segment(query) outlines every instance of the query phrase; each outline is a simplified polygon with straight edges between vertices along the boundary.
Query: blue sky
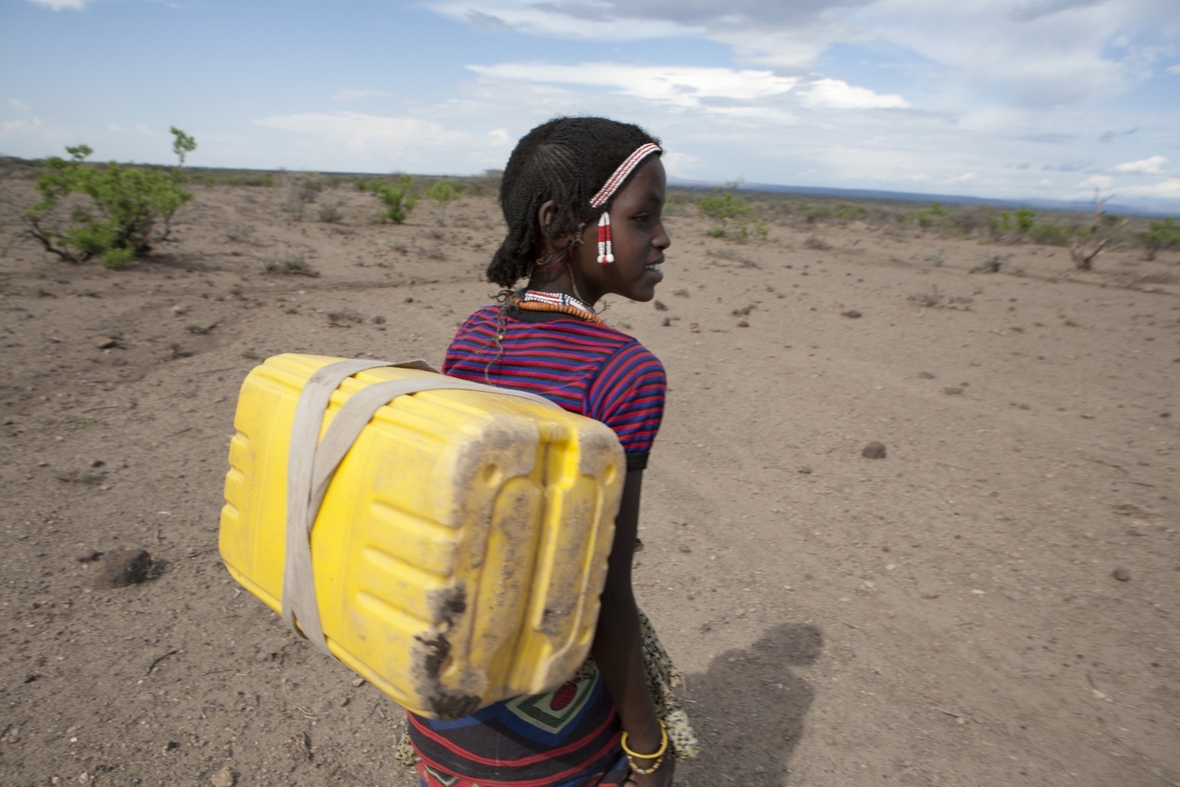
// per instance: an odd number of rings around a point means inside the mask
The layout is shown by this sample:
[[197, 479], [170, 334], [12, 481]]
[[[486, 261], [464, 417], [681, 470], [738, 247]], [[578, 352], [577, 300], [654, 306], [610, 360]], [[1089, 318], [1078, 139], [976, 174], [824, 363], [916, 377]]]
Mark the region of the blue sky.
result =
[[664, 140], [673, 178], [895, 190], [1015, 198], [1083, 199], [1097, 187], [1123, 201], [1180, 210], [1180, 2], [1176, 0], [719, 0], [421, 0], [236, 0], [0, 0], [0, 154], [37, 158], [86, 141], [101, 159], [162, 162], [171, 160], [169, 126], [177, 125], [198, 139], [191, 165], [310, 170], [466, 174], [502, 167], [517, 137], [556, 114], [599, 114], [640, 123]]

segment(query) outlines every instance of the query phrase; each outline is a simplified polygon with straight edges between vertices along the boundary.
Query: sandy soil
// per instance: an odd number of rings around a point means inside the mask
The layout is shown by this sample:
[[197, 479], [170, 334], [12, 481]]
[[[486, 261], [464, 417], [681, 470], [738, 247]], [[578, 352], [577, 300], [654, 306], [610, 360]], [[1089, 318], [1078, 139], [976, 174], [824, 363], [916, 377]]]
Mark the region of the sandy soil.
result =
[[[688, 679], [685, 694], [706, 754], [677, 768], [682, 785], [1180, 785], [1180, 440], [1180, 259], [1172, 252], [1149, 264], [1130, 251], [1106, 254], [1093, 274], [1075, 274], [1062, 248], [981, 246], [974, 241], [862, 226], [771, 227], [769, 240], [740, 244], [707, 236], [708, 223], [686, 211], [667, 220], [674, 241], [657, 305], [612, 302], [607, 319], [638, 336], [666, 362], [671, 388], [665, 424], [647, 475], [636, 591]], [[412, 785], [391, 755], [402, 715], [384, 696], [285, 631], [280, 620], [229, 579], [216, 552], [221, 487], [238, 385], [257, 358], [285, 351], [439, 361], [456, 324], [493, 292], [479, 275], [502, 230], [491, 199], [467, 198], [442, 211], [422, 203], [405, 226], [379, 226], [372, 195], [340, 192], [344, 223], [291, 222], [279, 211], [277, 189], [206, 187], [179, 214], [177, 241], [131, 271], [62, 264], [20, 236], [19, 210], [33, 200], [28, 181], [0, 182], [0, 231], [10, 247], [0, 266], [3, 528], [0, 579], [0, 784], [226, 785], [228, 772], [242, 785]], [[77, 559], [122, 548], [147, 548], [160, 566], [155, 579], [111, 591], [95, 585], [104, 563]], [[321, 276], [263, 275], [264, 265], [299, 253]], [[1005, 256], [1000, 274], [968, 273], [995, 252]], [[886, 445], [886, 459], [861, 456], [870, 440]]]

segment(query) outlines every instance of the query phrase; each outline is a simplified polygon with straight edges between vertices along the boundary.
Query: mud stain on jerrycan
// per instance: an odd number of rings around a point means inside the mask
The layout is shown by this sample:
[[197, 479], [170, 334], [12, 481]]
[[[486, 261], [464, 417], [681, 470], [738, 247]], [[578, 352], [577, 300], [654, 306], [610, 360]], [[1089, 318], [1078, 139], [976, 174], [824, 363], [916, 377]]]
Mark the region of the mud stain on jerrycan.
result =
[[[502, 699], [554, 690], [569, 678], [587, 656], [593, 637], [625, 472], [624, 455], [613, 432], [601, 423], [518, 397], [480, 391], [435, 390], [400, 396], [378, 410], [337, 468], [312, 528], [310, 540], [316, 599], [329, 651], [404, 707], [431, 718], [455, 718]], [[339, 358], [283, 354], [267, 360], [246, 378], [239, 398], [221, 521], [220, 552], [232, 576], [277, 612], [281, 606], [285, 541], [287, 454], [296, 402], [310, 375]], [[433, 374], [415, 369], [377, 367], [346, 379], [332, 395], [323, 429], [351, 396], [373, 383]]]

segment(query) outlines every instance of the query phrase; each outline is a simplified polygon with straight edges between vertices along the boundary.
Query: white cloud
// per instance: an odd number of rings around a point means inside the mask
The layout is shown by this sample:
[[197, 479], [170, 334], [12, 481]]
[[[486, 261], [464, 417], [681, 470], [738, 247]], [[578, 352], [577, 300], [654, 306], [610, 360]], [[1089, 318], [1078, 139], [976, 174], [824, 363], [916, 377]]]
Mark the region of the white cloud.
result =
[[92, 0], [29, 0], [35, 4], [56, 11], [64, 9], [77, 10], [81, 10]]
[[114, 132], [123, 132], [127, 130], [118, 124], [112, 124], [108, 126], [108, 130]]
[[668, 174], [674, 177], [682, 178], [686, 179], [690, 177], [693, 170], [698, 161], [698, 157], [674, 150], [665, 152], [660, 156]]
[[611, 44], [643, 38], [701, 37], [730, 46], [740, 62], [771, 67], [784, 74], [801, 74], [813, 68], [818, 58], [837, 44], [884, 43], [904, 61], [921, 64], [934, 88], [929, 100], [960, 107], [973, 98], [994, 98], [998, 89], [1029, 105], [1042, 107], [1078, 102], [1092, 96], [1118, 92], [1151, 75], [1153, 63], [1171, 54], [1167, 45], [1143, 44], [1137, 36], [1171, 36], [1180, 26], [1180, 4], [1170, 0], [970, 0], [964, 3], [947, 3], [943, 0], [804, 0], [793, 2], [748, 0], [565, 0], [561, 3], [520, 0], [424, 0], [426, 7], [487, 32], [510, 31], [545, 37], [589, 39]]
[[641, 24], [617, 14], [611, 4], [596, 1], [555, 4], [543, 4], [528, 0], [494, 0], [490, 2], [467, 0], [437, 0], [424, 3], [429, 8], [484, 32], [505, 32], [512, 31], [541, 36], [608, 41], [630, 40], [701, 34], [704, 28], [683, 25], [673, 20], [653, 18]]
[[144, 124], [139, 123], [134, 126], [135, 130], [144, 135], [150, 135], [154, 133], [151, 128]]
[[1168, 67], [1166, 70], [1169, 73], [1180, 74], [1180, 64], [1179, 64]]
[[506, 128], [498, 128], [488, 132], [489, 140], [489, 144], [494, 147], [505, 146], [512, 144], [512, 140]]
[[339, 112], [331, 114], [316, 113], [271, 116], [251, 121], [260, 126], [324, 138], [342, 143], [352, 152], [371, 151], [417, 145], [464, 145], [472, 141], [454, 133], [445, 132], [438, 124], [413, 118], [382, 116], [351, 112]]
[[34, 117], [30, 120], [21, 119], [10, 121], [6, 121], [0, 124], [0, 134], [28, 134], [44, 129], [44, 124], [40, 117]]
[[1100, 189], [1110, 187], [1113, 181], [1111, 177], [1103, 175], [1095, 175], [1079, 183], [1079, 187], [1084, 188], [1092, 189], [1096, 188]]
[[393, 95], [391, 93], [378, 90], [368, 90], [343, 88], [338, 90], [331, 96], [332, 100], [340, 102], [345, 102], [370, 97], [381, 97]]
[[1119, 192], [1120, 196], [1158, 197], [1180, 199], [1180, 178], [1172, 178], [1152, 185], [1123, 188]]
[[974, 172], [968, 172], [960, 175], [948, 178], [946, 182], [951, 183], [961, 183], [978, 179], [978, 173]]
[[798, 78], [777, 76], [770, 70], [738, 70], [726, 68], [679, 66], [645, 66], [606, 62], [573, 65], [512, 63], [489, 66], [470, 65], [469, 69], [483, 76], [521, 81], [566, 84], [607, 88], [628, 96], [686, 107], [698, 107], [703, 99], [750, 100], [788, 93], [798, 82]]
[[32, 112], [31, 111], [30, 107], [22, 101], [18, 99], [12, 99], [8, 102], [16, 111], [24, 113]]
[[1121, 174], [1133, 173], [1138, 174], [1158, 174], [1163, 172], [1164, 166], [1168, 160], [1165, 156], [1156, 155], [1142, 160], [1121, 163], [1115, 166], [1110, 171]]
[[804, 93], [804, 103], [809, 106], [844, 109], [908, 108], [909, 104], [902, 96], [893, 94], [880, 95], [866, 88], [852, 86], [839, 79], [825, 78], [814, 81]]

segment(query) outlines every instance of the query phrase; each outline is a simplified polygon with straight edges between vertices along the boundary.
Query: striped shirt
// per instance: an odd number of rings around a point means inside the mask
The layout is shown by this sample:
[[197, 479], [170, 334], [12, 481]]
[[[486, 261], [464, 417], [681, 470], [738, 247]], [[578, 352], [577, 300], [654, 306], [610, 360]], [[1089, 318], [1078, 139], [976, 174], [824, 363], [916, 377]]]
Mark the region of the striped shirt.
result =
[[499, 359], [496, 341], [499, 306], [491, 305], [474, 312], [458, 330], [446, 354], [444, 373], [468, 380], [532, 392], [549, 399], [566, 410], [603, 422], [614, 430], [627, 455], [627, 469], [644, 469], [663, 416], [667, 376], [659, 359], [635, 339], [612, 328], [569, 317], [540, 322], [508, 317]]

